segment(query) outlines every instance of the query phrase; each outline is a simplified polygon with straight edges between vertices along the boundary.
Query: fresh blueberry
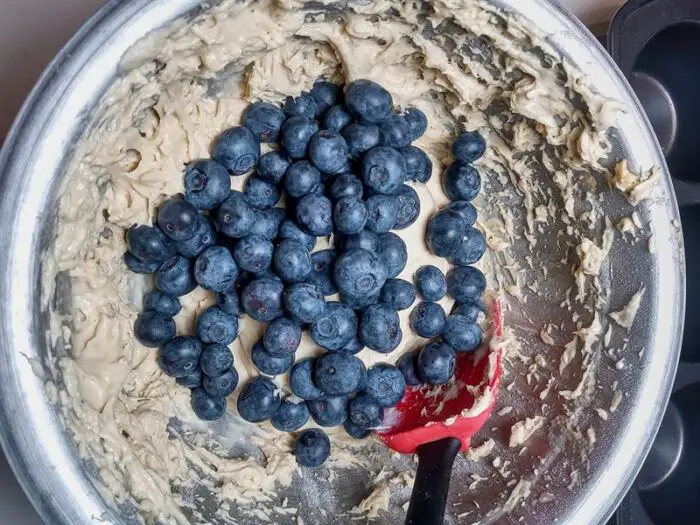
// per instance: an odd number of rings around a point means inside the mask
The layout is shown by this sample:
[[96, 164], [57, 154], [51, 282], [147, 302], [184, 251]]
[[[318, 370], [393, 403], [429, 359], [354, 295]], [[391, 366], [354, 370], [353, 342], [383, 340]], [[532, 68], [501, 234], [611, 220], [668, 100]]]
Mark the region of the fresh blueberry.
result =
[[256, 235], [271, 241], [277, 238], [279, 231], [279, 229], [286, 216], [285, 209], [276, 207], [264, 210], [255, 210], [253, 225], [248, 233], [251, 235]]
[[379, 256], [363, 249], [353, 249], [345, 252], [337, 259], [334, 268], [334, 278], [340, 292], [345, 296], [356, 298], [376, 294], [380, 291], [387, 278], [387, 270]]
[[322, 398], [323, 392], [314, 384], [313, 375], [316, 360], [313, 358], [308, 358], [299, 361], [293, 365], [289, 375], [289, 385], [293, 394], [304, 400], [312, 400]]
[[312, 137], [309, 144], [308, 153], [311, 161], [321, 172], [332, 174], [339, 173], [343, 167], [348, 157], [348, 146], [343, 136], [336, 132], [328, 130], [321, 130]]
[[392, 114], [385, 120], [379, 124], [382, 138], [382, 144], [397, 149], [407, 147], [412, 142], [412, 132], [409, 124], [407, 120], [404, 116], [396, 114]]
[[351, 82], [347, 87], [345, 93], [345, 102], [351, 113], [359, 120], [376, 124], [382, 122], [388, 118], [392, 111], [393, 101], [390, 93], [380, 85], [372, 81], [363, 79]]
[[346, 173], [335, 178], [329, 189], [329, 195], [332, 200], [337, 201], [343, 198], [361, 198], [363, 194], [363, 188], [361, 180], [354, 174]]
[[455, 201], [471, 201], [477, 196], [481, 188], [481, 179], [476, 169], [470, 165], [455, 163], [446, 169], [443, 175], [443, 189], [450, 200]]
[[485, 310], [484, 304], [480, 301], [472, 301], [461, 303], [456, 303], [453, 309], [452, 314], [466, 317], [471, 323], [477, 323], [480, 316], [484, 314]]
[[358, 323], [355, 312], [345, 304], [338, 302], [328, 302], [324, 312], [311, 326], [310, 333], [311, 337], [315, 343], [326, 350], [335, 351], [342, 349], [351, 342], [357, 333]]
[[197, 257], [194, 267], [194, 275], [195, 279], [200, 286], [205, 289], [217, 292], [225, 292], [231, 290], [238, 276], [238, 268], [229, 249], [223, 246], [211, 246], [205, 250]]
[[477, 349], [481, 345], [482, 339], [482, 334], [481, 329], [477, 324], [470, 321], [466, 316], [458, 315], [450, 315], [447, 320], [443, 334], [443, 341], [453, 347], [456, 352], [471, 352]]
[[467, 226], [472, 226], [476, 222], [477, 218], [477, 210], [470, 202], [466, 201], [456, 201], [448, 205], [446, 209], [452, 210], [458, 213], [462, 217], [465, 222]]
[[412, 283], [402, 279], [388, 279], [381, 290], [380, 297], [380, 301], [390, 306], [396, 310], [404, 310], [409, 308], [416, 301], [416, 292]]
[[313, 193], [304, 196], [297, 202], [296, 211], [296, 219], [299, 226], [308, 233], [317, 237], [330, 235], [333, 231], [333, 221], [332, 217], [333, 209], [332, 203], [324, 196]]
[[123, 256], [124, 263], [130, 271], [135, 273], [142, 274], [150, 274], [155, 272], [159, 267], [161, 263], [159, 262], [149, 262], [143, 261], [139, 259], [129, 252], [125, 252]]
[[355, 337], [349, 343], [339, 350], [339, 352], [342, 352], [355, 355], [365, 348], [365, 345], [358, 339], [360, 338]]
[[345, 234], [356, 234], [363, 230], [368, 218], [368, 212], [365, 203], [354, 197], [341, 198], [335, 205], [334, 212], [334, 224], [339, 231]]
[[195, 388], [191, 394], [191, 406], [196, 415], [201, 419], [207, 421], [212, 421], [220, 419], [224, 414], [226, 410], [226, 399], [223, 397], [215, 397], [211, 396], [202, 388]]
[[354, 310], [358, 313], [366, 308], [371, 305], [378, 303], [380, 294], [376, 293], [371, 295], [366, 295], [355, 297], [343, 296], [342, 301], [348, 306]]
[[205, 374], [202, 380], [202, 385], [205, 391], [210, 395], [214, 397], [225, 397], [233, 393], [238, 385], [239, 377], [235, 368], [232, 368], [221, 375], [216, 377], [211, 377]]
[[392, 278], [396, 277], [402, 272], [406, 265], [408, 258], [408, 254], [406, 244], [399, 236], [392, 232], [379, 234], [379, 249], [378, 254], [384, 265], [387, 271], [387, 277]]
[[158, 225], [165, 235], [175, 241], [183, 241], [192, 238], [196, 233], [199, 227], [200, 221], [200, 216], [195, 207], [189, 202], [185, 200], [175, 199], [170, 199], [159, 207], [157, 219]]
[[313, 96], [307, 92], [303, 92], [300, 96], [296, 97], [287, 96], [284, 103], [284, 113], [287, 118], [298, 116], [310, 119], [314, 119], [317, 112], [317, 105]]
[[198, 286], [193, 273], [193, 261], [187, 258], [180, 256], [175, 256], [162, 264], [155, 273], [155, 285], [157, 289], [166, 294], [177, 297], [186, 295], [195, 289]]
[[316, 103], [317, 110], [316, 115], [317, 117], [323, 114], [337, 102], [342, 93], [341, 88], [333, 83], [326, 81], [317, 80], [310, 91], [310, 95], [312, 96]]
[[375, 233], [383, 233], [387, 232], [394, 227], [398, 219], [399, 208], [398, 206], [399, 202], [396, 197], [387, 195], [373, 195], [367, 199], [366, 204], [368, 211], [368, 217], [366, 225], [367, 229]]
[[241, 301], [245, 312], [258, 322], [263, 322], [267, 323], [278, 317], [282, 314], [282, 295], [284, 288], [283, 284], [278, 280], [270, 278], [260, 278], [252, 281], [244, 288], [241, 294]]
[[400, 150], [400, 151], [406, 163], [407, 171], [406, 180], [424, 183], [428, 182], [432, 176], [433, 165], [431, 160], [423, 150], [414, 146], [409, 146]]
[[127, 245], [129, 252], [136, 258], [146, 263], [161, 263], [171, 258], [175, 255], [175, 244], [159, 229], [143, 225], [139, 225], [128, 230], [126, 237]]
[[346, 126], [352, 122], [352, 118], [343, 105], [335, 105], [327, 110], [323, 117], [323, 127], [327, 130], [339, 133]]
[[406, 178], [407, 168], [406, 163], [402, 155], [396, 149], [385, 146], [378, 146], [366, 153], [362, 161], [361, 173], [364, 184], [372, 191], [378, 194], [383, 194], [388, 195], [397, 193], [404, 183]]
[[343, 352], [326, 353], [316, 361], [314, 375], [315, 384], [328, 396], [343, 396], [348, 395], [358, 390], [362, 376], [362, 372], [364, 367], [361, 361], [353, 355]]
[[291, 369], [294, 364], [295, 356], [291, 354], [280, 357], [273, 356], [265, 350], [262, 340], [255, 343], [251, 350], [251, 357], [254, 364], [260, 372], [266, 375], [273, 376], [285, 373]]
[[469, 266], [453, 268], [447, 275], [447, 281], [448, 293], [459, 303], [469, 302], [478, 300], [484, 292], [486, 288], [486, 279], [483, 273], [476, 268]]
[[281, 194], [276, 185], [255, 176], [252, 176], [247, 179], [244, 189], [244, 193], [250, 205], [258, 209], [266, 209], [271, 208], [279, 201]]
[[172, 318], [156, 311], [146, 311], [139, 314], [134, 325], [134, 334], [136, 338], [143, 346], [150, 347], [158, 347], [170, 340], [175, 336], [176, 330], [176, 325]]
[[364, 439], [370, 436], [373, 431], [364, 429], [354, 423], [348, 418], [343, 424], [344, 428], [348, 435], [357, 440]]
[[433, 342], [425, 346], [420, 352], [418, 357], [417, 366], [418, 372], [421, 379], [430, 384], [435, 385], [447, 384], [454, 374], [455, 369], [456, 357], [455, 351], [449, 345], [437, 342]]
[[229, 237], [238, 238], [243, 237], [249, 233], [252, 228], [255, 221], [255, 215], [254, 211], [243, 194], [236, 191], [232, 191], [229, 196], [221, 205], [216, 212], [216, 222], [221, 232]]
[[467, 231], [461, 246], [451, 261], [458, 266], [467, 266], [476, 263], [482, 258], [486, 251], [486, 240], [482, 232], [472, 227], [467, 227]]
[[227, 313], [235, 316], [241, 318], [245, 313], [242, 307], [239, 295], [237, 290], [232, 290], [225, 293], [217, 293], [216, 298], [216, 302], [217, 306]]
[[347, 418], [347, 412], [348, 398], [345, 396], [334, 397], [328, 396], [324, 396], [316, 400], [311, 400], [307, 402], [310, 413], [314, 421], [319, 425], [323, 427], [333, 427], [342, 425]]
[[272, 243], [263, 237], [256, 235], [249, 235], [239, 240], [236, 244], [233, 250], [233, 258], [236, 263], [241, 269], [254, 273], [260, 273], [270, 268], [272, 261], [274, 248]]
[[396, 196], [397, 212], [397, 217], [393, 229], [405, 229], [414, 223], [418, 218], [420, 214], [420, 200], [415, 190], [407, 185], [403, 185]]
[[293, 398], [288, 397], [283, 400], [279, 408], [271, 419], [272, 425], [278, 430], [284, 432], [294, 432], [304, 426], [310, 417], [310, 413], [306, 404], [303, 400], [295, 402]]
[[430, 302], [421, 302], [413, 309], [410, 315], [410, 324], [413, 331], [418, 335], [425, 338], [431, 338], [440, 335], [444, 329], [446, 321], [446, 315], [443, 309], [439, 304]]
[[306, 156], [310, 140], [318, 131], [318, 126], [315, 121], [301, 116], [295, 116], [288, 119], [285, 123], [282, 130], [282, 142], [290, 157], [294, 159], [300, 159]]
[[453, 210], [446, 209], [438, 212], [432, 217], [428, 225], [426, 238], [429, 247], [434, 254], [446, 258], [453, 257], [458, 251], [466, 234], [467, 228], [466, 224], [459, 213]]
[[189, 202], [198, 210], [210, 210], [216, 208], [227, 198], [231, 188], [231, 179], [226, 168], [214, 161], [206, 159], [193, 162], [188, 165], [184, 175], [185, 198]]
[[320, 466], [326, 461], [330, 454], [331, 448], [330, 440], [322, 430], [318, 429], [308, 429], [301, 432], [297, 437], [294, 446], [294, 454], [299, 464], [303, 467], [311, 468]]
[[291, 165], [287, 172], [285, 180], [285, 189], [288, 195], [294, 198], [299, 198], [311, 193], [315, 193], [321, 184], [321, 174], [317, 168], [313, 166], [310, 162], [306, 160], [298, 161]]
[[283, 298], [285, 307], [287, 311], [298, 323], [308, 324], [312, 323], [322, 315], [325, 309], [325, 301], [323, 293], [315, 285], [307, 283], [295, 283], [286, 288]]
[[257, 172], [259, 178], [273, 184], [279, 184], [282, 180], [287, 170], [290, 166], [292, 162], [288, 155], [282, 151], [271, 151], [262, 155], [258, 161]]
[[273, 143], [278, 141], [279, 134], [285, 119], [284, 113], [280, 108], [273, 104], [266, 102], [259, 101], [250, 105], [244, 112], [242, 121], [244, 126], [250, 130], [257, 138], [260, 142], [267, 143]]
[[381, 133], [378, 126], [372, 124], [360, 123], [351, 123], [344, 128], [341, 133], [345, 139], [348, 146], [348, 152], [351, 158], [358, 159], [366, 152], [379, 145], [381, 138]]
[[333, 276], [333, 269], [337, 255], [335, 250], [331, 249], [317, 251], [311, 255], [312, 270], [307, 277], [306, 281], [315, 286], [321, 291], [324, 296], [332, 295], [338, 292]]
[[408, 352], [401, 357], [397, 363], [397, 368], [401, 371], [407, 386], [415, 387], [421, 385], [422, 381], [419, 375], [417, 366], [418, 364], [418, 352]]
[[452, 155], [459, 163], [469, 164], [479, 159], [484, 155], [486, 148], [486, 143], [483, 137], [477, 132], [465, 132], [452, 143]]
[[426, 115], [420, 110], [416, 108], [408, 108], [403, 115], [409, 125], [411, 138], [411, 141], [415, 141], [423, 135], [427, 129], [428, 123]]
[[202, 342], [206, 344], [219, 343], [217, 344], [227, 345], [232, 343], [238, 334], [238, 318], [225, 312], [216, 306], [212, 306], [207, 309], [197, 318], [196, 327], [196, 331], [197, 335]]
[[252, 132], [246, 127], [237, 126], [229, 129], [221, 133], [214, 141], [212, 145], [211, 154], [212, 158], [224, 166], [232, 175], [236, 176], [245, 174], [253, 168], [257, 162], [260, 156], [260, 142]]
[[144, 310], [152, 310], [163, 314], [169, 317], [174, 317], [181, 311], [181, 304], [177, 297], [174, 297], [163, 293], [157, 290], [149, 291], [144, 298]]
[[436, 302], [444, 298], [447, 292], [447, 284], [446, 279], [442, 271], [438, 268], [432, 265], [427, 265], [419, 268], [415, 274], [415, 281], [418, 292], [425, 301]]
[[191, 389], [193, 389], [201, 387], [203, 375], [201, 369], [197, 368], [185, 376], [177, 378], [176, 383], [181, 386]]
[[240, 392], [237, 403], [237, 407], [239, 414], [244, 420], [255, 423], [263, 422], [271, 418], [277, 411], [281, 404], [280, 392], [277, 387], [270, 379], [263, 377], [256, 377], [246, 384]]
[[368, 347], [382, 353], [388, 353], [397, 347], [392, 344], [397, 343], [395, 334], [400, 331], [400, 319], [396, 310], [385, 304], [380, 303], [369, 306], [363, 311], [361, 316], [358, 334], [361, 341]]
[[294, 354], [300, 344], [302, 333], [301, 326], [295, 321], [289, 318], [283, 317], [278, 317], [269, 324], [264, 334], [263, 343], [266, 351], [273, 356], [278, 357], [288, 356]]
[[383, 419], [383, 406], [373, 397], [366, 393], [361, 393], [349, 402], [348, 409], [350, 421], [359, 427], [366, 430], [374, 429], [380, 427]]
[[279, 244], [275, 250], [273, 259], [275, 271], [284, 280], [290, 282], [299, 282], [304, 281], [312, 270], [311, 258], [309, 252], [303, 244], [298, 241], [291, 239], [284, 239]]
[[406, 384], [402, 373], [394, 366], [384, 363], [376, 365], [368, 370], [367, 381], [365, 388], [365, 392], [376, 399], [382, 407], [391, 407], [396, 405], [404, 396]]
[[376, 254], [379, 250], [379, 236], [373, 232], [366, 229], [356, 234], [346, 236], [343, 240], [343, 249], [346, 251], [354, 249], [363, 249]]
[[184, 241], [180, 241], [176, 245], [177, 252], [185, 257], [192, 258], [196, 257], [209, 246], [213, 246], [216, 242], [216, 231], [213, 224], [209, 218], [205, 217], [201, 217], [197, 231], [193, 237]]
[[220, 344], [210, 344], [204, 346], [199, 360], [199, 364], [203, 373], [210, 377], [218, 377], [230, 370], [234, 364], [234, 358], [232, 352], [227, 346]]

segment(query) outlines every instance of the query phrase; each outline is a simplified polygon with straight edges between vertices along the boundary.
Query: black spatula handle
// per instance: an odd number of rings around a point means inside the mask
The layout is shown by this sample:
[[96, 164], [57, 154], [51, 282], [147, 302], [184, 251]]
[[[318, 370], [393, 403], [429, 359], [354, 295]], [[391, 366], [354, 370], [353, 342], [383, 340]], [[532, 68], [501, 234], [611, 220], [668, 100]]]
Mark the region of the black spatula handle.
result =
[[443, 525], [452, 469], [455, 458], [461, 447], [461, 442], [453, 438], [447, 438], [438, 441], [422, 445], [417, 449], [419, 461], [416, 478], [406, 518], [405, 525]]

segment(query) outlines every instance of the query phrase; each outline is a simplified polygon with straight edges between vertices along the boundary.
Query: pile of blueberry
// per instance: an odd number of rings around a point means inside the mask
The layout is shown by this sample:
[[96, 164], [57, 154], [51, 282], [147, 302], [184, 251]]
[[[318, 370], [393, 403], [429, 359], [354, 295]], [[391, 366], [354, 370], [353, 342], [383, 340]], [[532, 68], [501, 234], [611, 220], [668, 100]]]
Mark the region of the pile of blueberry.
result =
[[[138, 225], [128, 230], [125, 263], [133, 272], [154, 274], [155, 289], [145, 296], [144, 309], [135, 322], [135, 336], [143, 345], [159, 348], [158, 361], [163, 371], [191, 390], [192, 409], [203, 420], [217, 420], [226, 412], [226, 399], [239, 385], [230, 345], [238, 335], [238, 319], [245, 314], [267, 325], [263, 337], [251, 349], [251, 359], [261, 374], [242, 387], [237, 402], [238, 415], [250, 422], [270, 421], [280, 431], [297, 432], [311, 417], [321, 427], [343, 426], [351, 436], [362, 439], [381, 424], [384, 410], [402, 399], [407, 384], [444, 384], [454, 373], [454, 351], [472, 351], [482, 335], [473, 331], [485, 280], [473, 267], [458, 267], [445, 278], [436, 267], [424, 267], [417, 275], [418, 290], [426, 301], [438, 301], [449, 290], [461, 304], [449, 319], [435, 302], [421, 302], [411, 314], [411, 327], [424, 338], [442, 335], [446, 344], [433, 343], [420, 353], [402, 358], [398, 368], [384, 363], [367, 370], [356, 354], [365, 347], [381, 353], [391, 353], [402, 339], [398, 310], [410, 308], [417, 296], [413, 284], [397, 278], [407, 263], [407, 245], [390, 229], [404, 229], [416, 221], [420, 211], [419, 197], [406, 181], [428, 182], [433, 166], [425, 152], [410, 144], [427, 130], [426, 115], [414, 108], [395, 114], [391, 94], [373, 81], [357, 80], [343, 88], [318, 80], [309, 93], [287, 98], [282, 108], [263, 101], [248, 106], [241, 125], [224, 131], [213, 141], [210, 158], [188, 164], [184, 176], [184, 195], [171, 198], [159, 207], [155, 226]], [[462, 199], [432, 218], [428, 239], [434, 253], [468, 265], [477, 255], [473, 224], [477, 214], [469, 201], [479, 192], [479, 175], [458, 155], [459, 171], [445, 178], [450, 197]], [[198, 316], [195, 335], [177, 335], [173, 318], [181, 309], [179, 298], [199, 286], [216, 293], [217, 302]], [[321, 465], [330, 454], [330, 443], [323, 430], [311, 429], [298, 433], [294, 451], [301, 466]], [[326, 353], [318, 358], [294, 359], [304, 328]], [[271, 377], [288, 372], [291, 396], [283, 399]], [[473, 160], [479, 156], [473, 137], [457, 149]], [[231, 177], [251, 173], [242, 192], [231, 190]], [[313, 252], [317, 237], [333, 236], [332, 248]], [[325, 297], [339, 293], [341, 301], [327, 302]], [[271, 144], [271, 150], [261, 156], [261, 143]], [[461, 239], [459, 250], [451, 250], [456, 235]], [[461, 230], [443, 217], [461, 220]], [[436, 307], [442, 312], [442, 320], [435, 321]], [[469, 322], [466, 336], [462, 331], [465, 319]], [[284, 206], [277, 206], [284, 194]]]

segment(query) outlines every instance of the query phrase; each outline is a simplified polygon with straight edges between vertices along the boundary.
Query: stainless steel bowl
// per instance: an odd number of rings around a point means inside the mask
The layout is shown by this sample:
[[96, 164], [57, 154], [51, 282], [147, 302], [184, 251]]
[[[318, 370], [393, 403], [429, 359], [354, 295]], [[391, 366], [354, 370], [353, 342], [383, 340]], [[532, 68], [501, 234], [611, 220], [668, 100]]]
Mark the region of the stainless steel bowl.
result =
[[[6, 141], [0, 157], [0, 217], [4, 223], [0, 233], [0, 302], [3, 322], [0, 331], [0, 437], [6, 453], [27, 494], [47, 523], [72, 525], [101, 522], [124, 523], [130, 522], [107, 505], [91, 481], [89, 466], [81, 462], [45, 392], [41, 364], [51, 353], [46, 336], [47, 318], [41, 306], [42, 253], [50, 241], [59, 182], [76, 137], [80, 135], [90, 110], [118, 72], [119, 57], [142, 36], [179, 16], [187, 16], [199, 8], [200, 0], [113, 0], [85, 25], [50, 65], [22, 109]], [[640, 313], [644, 328], [632, 337], [629, 350], [644, 350], [637, 364], [619, 378], [628, 396], [623, 408], [601, 430], [605, 434], [591, 459], [587, 482], [578, 490], [557, 495], [556, 504], [528, 513], [528, 522], [600, 523], [608, 517], [631, 484], [644, 459], [661, 420], [669, 396], [678, 358], [684, 307], [684, 266], [676, 203], [668, 175], [665, 171], [657, 196], [644, 211], [656, 240], [656, 254], [650, 266], [640, 269], [635, 260], [612, 251], [617, 277], [626, 283], [624, 275], [645, 271], [649, 303]], [[660, 148], [633, 92], [599, 44], [569, 12], [546, 0], [513, 0], [496, 2], [534, 22], [550, 39], [550, 43], [590, 77], [595, 88], [604, 95], [624, 101], [631, 109], [619, 124], [621, 142], [636, 165], [666, 167]], [[619, 293], [629, 293], [630, 286], [622, 285]]]

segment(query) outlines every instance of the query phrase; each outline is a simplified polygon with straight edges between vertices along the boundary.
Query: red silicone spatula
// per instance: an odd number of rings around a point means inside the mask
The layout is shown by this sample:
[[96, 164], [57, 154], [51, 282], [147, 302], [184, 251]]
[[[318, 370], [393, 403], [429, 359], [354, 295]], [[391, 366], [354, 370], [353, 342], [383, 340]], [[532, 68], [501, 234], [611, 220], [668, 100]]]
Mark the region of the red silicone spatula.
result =
[[390, 421], [391, 427], [378, 432], [379, 437], [393, 450], [406, 454], [417, 453], [419, 461], [416, 478], [406, 518], [406, 525], [443, 525], [452, 468], [457, 453], [469, 448], [472, 436], [481, 429], [493, 410], [501, 374], [501, 353], [502, 321], [500, 305], [496, 299], [490, 309], [488, 334], [479, 350], [471, 354], [458, 354], [454, 378], [449, 384], [438, 387], [417, 387], [408, 389], [402, 401], [393, 409], [385, 414], [385, 421]]

